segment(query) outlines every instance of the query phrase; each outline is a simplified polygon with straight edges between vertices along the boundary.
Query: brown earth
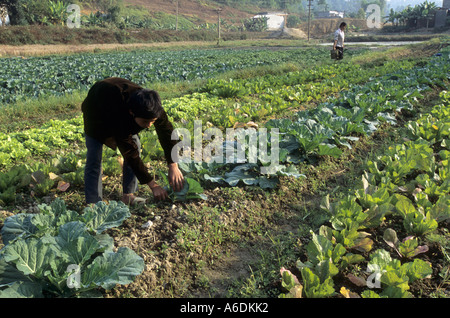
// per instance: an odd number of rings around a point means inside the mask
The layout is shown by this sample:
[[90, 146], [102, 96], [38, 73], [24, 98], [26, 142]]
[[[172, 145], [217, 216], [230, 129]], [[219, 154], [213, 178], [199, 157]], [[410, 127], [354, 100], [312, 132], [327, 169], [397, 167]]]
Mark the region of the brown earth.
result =
[[[235, 8], [227, 6], [221, 6], [216, 3], [211, 3], [206, 1], [190, 0], [179, 0], [179, 14], [189, 18], [194, 18], [205, 21], [209, 23], [216, 23], [218, 16], [216, 10], [217, 9], [222, 7], [221, 17], [228, 19], [233, 19], [237, 21], [249, 18], [253, 16], [253, 13], [245, 12]], [[123, 2], [127, 5], [141, 6], [147, 9], [151, 12], [163, 12], [175, 15], [176, 13], [176, 1], [160, 0], [127, 0]], [[258, 12], [257, 7], [254, 12]]]

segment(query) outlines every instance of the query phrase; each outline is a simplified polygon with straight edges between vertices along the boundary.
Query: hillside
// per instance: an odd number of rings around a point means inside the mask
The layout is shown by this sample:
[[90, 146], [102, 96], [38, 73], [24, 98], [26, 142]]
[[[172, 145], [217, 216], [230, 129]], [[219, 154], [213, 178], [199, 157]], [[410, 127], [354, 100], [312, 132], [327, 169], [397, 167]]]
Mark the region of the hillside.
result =
[[[220, 6], [216, 3], [207, 1], [191, 0], [179, 0], [179, 15], [186, 17], [186, 18], [213, 23], [217, 22], [217, 13], [215, 10], [220, 7], [222, 8], [221, 16], [224, 18], [233, 20], [237, 22], [241, 20], [249, 18], [259, 11], [259, 8], [254, 8], [253, 12], [247, 12], [227, 6]], [[151, 13], [156, 12], [163, 12], [174, 15], [176, 14], [176, 1], [160, 0], [124, 0], [124, 4], [127, 6], [139, 6], [148, 9]]]

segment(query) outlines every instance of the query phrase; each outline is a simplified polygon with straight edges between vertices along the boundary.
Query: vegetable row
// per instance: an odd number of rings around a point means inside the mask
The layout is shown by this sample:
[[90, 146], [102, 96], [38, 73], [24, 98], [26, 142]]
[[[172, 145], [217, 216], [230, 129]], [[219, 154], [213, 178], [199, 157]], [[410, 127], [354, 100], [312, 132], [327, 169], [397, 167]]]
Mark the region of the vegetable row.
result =
[[[312, 239], [306, 248], [308, 260], [298, 263], [302, 282], [288, 270], [282, 270], [283, 287], [288, 291], [282, 297], [330, 297], [336, 294], [334, 278], [352, 264], [365, 264], [372, 274], [373, 282], [353, 275], [353, 282], [365, 282], [368, 289], [358, 295], [348, 289], [340, 289], [345, 296], [378, 297], [408, 297], [411, 283], [431, 275], [431, 266], [417, 256], [426, 251], [420, 239], [450, 218], [449, 177], [449, 132], [450, 96], [445, 92], [441, 96], [443, 102], [417, 121], [408, 124], [409, 141], [393, 147], [376, 161], [368, 162], [362, 188], [353, 194], [331, 205], [326, 199], [323, 206], [330, 215], [330, 226], [322, 226], [318, 234], [312, 232]], [[449, 51], [419, 67], [410, 64], [405, 70], [399, 70], [409, 62], [387, 64], [390, 68], [378, 68], [385, 76], [375, 77], [364, 85], [355, 85], [368, 79], [350, 65], [324, 67], [322, 73], [302, 73], [266, 78], [267, 83], [257, 80], [227, 88], [224, 82], [210, 82], [205, 91], [167, 102], [166, 107], [170, 116], [187, 125], [192, 118], [186, 118], [180, 108], [189, 106], [188, 99], [201, 100], [200, 105], [192, 106], [196, 118], [217, 112], [217, 121], [211, 116], [211, 123], [216, 125], [224, 114], [218, 104], [233, 111], [236, 117], [251, 98], [265, 105], [277, 105], [277, 110], [267, 108], [261, 119], [312, 100], [321, 103], [314, 109], [297, 112], [289, 118], [269, 120], [264, 127], [280, 129], [281, 135], [279, 164], [269, 175], [260, 173], [264, 162], [224, 164], [203, 162], [180, 165], [190, 177], [184, 190], [172, 195], [174, 199], [206, 198], [202, 193], [201, 182], [210, 182], [232, 186], [240, 184], [257, 185], [263, 188], [275, 188], [278, 175], [302, 177], [295, 168], [296, 163], [325, 155], [339, 157], [345, 147], [352, 147], [352, 143], [364, 135], [370, 135], [384, 123], [396, 123], [396, 112], [412, 112], [424, 92], [437, 85], [443, 87], [448, 79]], [[39, 213], [21, 213], [6, 219], [1, 233], [5, 246], [0, 253], [0, 296], [10, 297], [53, 296], [85, 296], [99, 288], [109, 289], [118, 284], [127, 284], [143, 271], [143, 260], [129, 249], [120, 248], [114, 253], [112, 241], [103, 231], [120, 225], [129, 215], [128, 209], [120, 203], [100, 204], [87, 208], [80, 213], [68, 210], [62, 201], [56, 200], [50, 205], [39, 205]], [[30, 187], [33, 194], [44, 195], [52, 191], [66, 191], [68, 186], [82, 185], [85, 150], [79, 143], [83, 140], [81, 117], [68, 121], [51, 121], [40, 129], [0, 136], [0, 158], [5, 172], [0, 174], [0, 200], [4, 203], [14, 203], [20, 190]], [[391, 228], [385, 231], [385, 241], [401, 258], [395, 258], [387, 250], [379, 249], [371, 253], [374, 243], [367, 231], [379, 226], [391, 215], [402, 217], [405, 232], [415, 237], [400, 242]], [[121, 169], [116, 152], [105, 150], [103, 168], [106, 175], [119, 174]], [[221, 122], [222, 128], [233, 126], [239, 121], [246, 123], [254, 118], [249, 108], [238, 117]], [[147, 132], [141, 138], [144, 149], [157, 145], [155, 133]], [[326, 88], [339, 82], [347, 90], [324, 101], [322, 95], [338, 92]], [[31, 155], [45, 159], [39, 162], [16, 165], [18, 161], [27, 161]], [[341, 79], [335, 80], [336, 72], [347, 70]], [[144, 152], [143, 156], [148, 159], [156, 153]], [[57, 152], [63, 148], [71, 149], [71, 153]], [[224, 145], [238, 148], [238, 142]], [[316, 94], [300, 98], [300, 93]], [[70, 265], [76, 269], [75, 273], [67, 270]], [[235, 107], [240, 101], [244, 106]]]
[[291, 50], [271, 50], [247, 49], [243, 50], [221, 49], [187, 50], [164, 52], [154, 52], [142, 50], [130, 52], [89, 53], [68, 55], [23, 58], [17, 57], [0, 59], [0, 105], [11, 103], [21, 100], [52, 95], [60, 96], [78, 91], [87, 91], [96, 81], [109, 77], [123, 77], [142, 85], [155, 82], [180, 81], [208, 78], [227, 71], [262, 65], [271, 65], [293, 60], [306, 60], [312, 62], [324, 55], [325, 51], [320, 49], [314, 50], [299, 49]]
[[[353, 283], [354, 289], [364, 289], [360, 294], [342, 286], [340, 292], [344, 297], [383, 298], [413, 297], [409, 290], [415, 281], [430, 277], [433, 272], [432, 265], [418, 256], [428, 251], [427, 245], [420, 245], [424, 240], [425, 235], [432, 233], [446, 221], [450, 219], [450, 168], [449, 164], [450, 152], [450, 93], [444, 91], [441, 95], [441, 103], [435, 106], [429, 114], [421, 115], [418, 120], [407, 124], [408, 140], [401, 144], [389, 147], [384, 155], [379, 156], [376, 160], [367, 162], [367, 170], [363, 176], [363, 185], [352, 194], [332, 204], [326, 196], [321, 207], [328, 212], [330, 217], [330, 226], [323, 225], [317, 233], [312, 232], [312, 239], [306, 247], [307, 261], [297, 261], [297, 267], [301, 274], [302, 282], [290, 271], [283, 268], [281, 273], [285, 291], [280, 297], [331, 297], [337, 294], [334, 278], [356, 263], [360, 266], [366, 265], [368, 274], [353, 275], [348, 273], [347, 279]], [[397, 237], [397, 232], [391, 228], [385, 228], [383, 238], [387, 249], [381, 248], [372, 251], [374, 243], [369, 232], [373, 229], [381, 226], [391, 217], [400, 217], [403, 221], [403, 229], [399, 232], [406, 233], [407, 237]]]
[[[330, 93], [329, 87], [335, 86], [337, 74], [341, 74], [338, 89], [350, 88], [340, 92], [338, 97], [330, 97], [313, 109], [297, 112], [290, 118], [269, 120], [264, 127], [269, 130], [276, 128], [281, 132], [280, 151], [280, 162], [271, 175], [261, 175], [261, 161], [253, 164], [229, 165], [210, 163], [193, 163], [181, 165], [186, 173], [192, 173], [196, 179], [230, 185], [247, 184], [258, 185], [264, 188], [276, 187], [280, 175], [303, 177], [292, 164], [324, 155], [339, 157], [345, 147], [351, 148], [354, 141], [373, 132], [384, 122], [395, 123], [395, 112], [413, 111], [413, 103], [421, 97], [423, 92], [436, 85], [442, 85], [448, 77], [448, 56], [444, 54], [424, 66], [414, 67], [414, 63], [407, 61], [388, 63], [369, 72], [363, 72], [350, 64], [329, 65], [301, 72], [294, 72], [280, 76], [272, 75], [246, 82], [235, 80], [229, 84], [246, 85], [247, 95], [225, 98], [215, 95], [215, 87], [222, 87], [223, 81], [209, 82], [201, 92], [164, 101], [164, 106], [177, 127], [186, 127], [192, 130], [192, 118], [204, 118], [204, 128], [217, 125], [222, 128], [235, 127], [239, 120], [244, 123], [257, 119], [251, 112], [264, 111], [266, 118], [291, 107], [296, 108], [311, 100], [317, 103]], [[61, 163], [54, 159], [47, 159], [49, 164], [41, 163], [37, 167], [30, 164], [18, 166], [7, 173], [2, 173], [0, 179], [1, 199], [5, 204], [12, 201], [17, 190], [31, 179], [35, 182], [34, 193], [46, 194], [61, 181], [75, 185], [83, 184], [82, 168], [85, 149], [80, 145], [83, 141], [81, 117], [66, 121], [51, 121], [39, 129], [33, 129], [11, 134], [0, 134], [0, 165], [4, 168], [9, 168], [19, 162], [26, 162], [30, 156], [54, 157], [59, 149], [75, 147], [78, 152], [56, 160], [73, 163], [71, 170], [58, 170]], [[141, 132], [142, 156], [145, 162], [160, 157], [163, 153], [154, 131]], [[120, 174], [120, 166], [117, 160], [117, 153], [105, 151], [104, 170], [107, 175]], [[292, 94], [307, 92], [307, 97], [293, 101]], [[235, 106], [242, 100], [251, 98], [253, 102]], [[267, 101], [274, 95], [279, 101]], [[48, 178], [50, 172], [59, 177]], [[372, 78], [363, 85], [354, 85]], [[231, 119], [227, 112], [232, 112], [235, 117]], [[47, 178], [36, 178], [43, 173]], [[316, 92], [312, 87], [321, 87]], [[270, 110], [260, 105], [269, 105]], [[380, 74], [387, 74], [380, 77], [374, 77]], [[26, 176], [17, 177], [15, 173]]]
[[[274, 188], [277, 184], [279, 175], [302, 177], [293, 164], [305, 161], [312, 162], [322, 156], [340, 157], [346, 147], [352, 149], [352, 143], [358, 140], [363, 136], [369, 136], [385, 123], [396, 124], [396, 114], [402, 112], [406, 113], [414, 111], [414, 104], [423, 97], [424, 93], [437, 86], [442, 88], [449, 76], [448, 53], [441, 56], [432, 58], [428, 64], [404, 70], [398, 70], [393, 73], [373, 79], [363, 85], [354, 85], [348, 90], [343, 92], [337, 97], [331, 97], [325, 102], [320, 104], [315, 108], [298, 112], [292, 118], [272, 119], [267, 122], [264, 127], [269, 131], [275, 130], [276, 134], [281, 133], [279, 145], [279, 165], [275, 166], [272, 174], [268, 175], [261, 174], [261, 167], [268, 165], [260, 160], [256, 163], [245, 162], [232, 165], [214, 162], [206, 163], [192, 163], [188, 166], [180, 165], [186, 172], [197, 174], [206, 181], [233, 186], [242, 183], [249, 185], [258, 185], [263, 188]], [[241, 144], [232, 145], [235, 149], [246, 148], [246, 158], [250, 157], [249, 153], [257, 151], [246, 144]]]

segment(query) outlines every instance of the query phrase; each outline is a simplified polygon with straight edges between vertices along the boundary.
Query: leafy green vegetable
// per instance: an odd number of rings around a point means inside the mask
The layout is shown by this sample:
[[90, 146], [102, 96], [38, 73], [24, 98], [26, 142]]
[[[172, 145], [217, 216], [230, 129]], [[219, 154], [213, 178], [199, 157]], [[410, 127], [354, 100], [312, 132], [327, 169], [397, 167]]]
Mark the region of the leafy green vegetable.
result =
[[289, 271], [284, 268], [283, 268], [279, 271], [281, 272], [282, 280], [282, 286], [286, 291], [287, 289], [287, 293], [283, 294], [280, 295], [280, 298], [302, 298], [302, 294], [303, 286], [299, 283], [298, 278]]
[[128, 208], [121, 202], [99, 203], [85, 209], [83, 214], [79, 214], [66, 208], [64, 201], [57, 199], [49, 205], [40, 205], [41, 212], [37, 214], [17, 214], [6, 219], [1, 232], [5, 246], [0, 252], [0, 297], [80, 297], [99, 296], [96, 292], [99, 286], [105, 289], [114, 288], [116, 284], [127, 284], [133, 281], [144, 269], [144, 260], [128, 248], [122, 247], [113, 253], [113, 239], [103, 233], [108, 229], [119, 226], [130, 214]]
[[412, 203], [411, 200], [404, 196], [396, 194], [395, 197], [397, 202], [395, 204], [396, 209], [401, 216], [402, 216], [404, 220], [403, 224], [405, 228], [408, 233], [412, 233], [418, 235], [423, 235], [430, 232], [434, 230], [438, 227], [438, 223], [432, 216], [430, 212], [426, 212], [416, 209]]
[[[271, 50], [259, 50], [251, 49], [239, 51], [228, 49], [209, 50], [187, 50], [164, 52], [155, 52], [142, 50], [130, 52], [89, 53], [69, 56], [31, 57], [26, 59], [18, 58], [0, 58], [0, 68], [1, 74], [8, 74], [0, 79], [0, 103], [5, 104], [29, 98], [69, 94], [75, 91], [85, 91], [97, 81], [109, 77], [123, 77], [142, 85], [151, 82], [161, 82], [191, 80], [210, 77], [227, 71], [260, 65], [267, 65], [300, 58], [316, 59], [318, 50], [314, 50], [316, 54], [308, 50], [288, 50], [281, 52], [275, 52]], [[70, 68], [70, 72], [60, 73], [63, 68]]]
[[428, 246], [424, 245], [425, 246], [418, 246], [418, 239], [410, 236], [406, 238], [402, 242], [398, 240], [396, 231], [388, 227], [384, 232], [383, 236], [383, 240], [391, 247], [402, 257], [411, 258], [421, 253], [424, 253], [428, 251]]
[[204, 194], [204, 190], [199, 182], [192, 178], [186, 177], [184, 185], [182, 190], [175, 192], [169, 184], [168, 178], [165, 174], [161, 173], [159, 175], [162, 180], [162, 184], [166, 190], [169, 194], [169, 198], [173, 201], [184, 201], [188, 200], [195, 199], [207, 200], [207, 196]]
[[[415, 136], [401, 144], [389, 148], [383, 156], [378, 157], [378, 161], [368, 161], [368, 171], [363, 174], [362, 187], [333, 204], [327, 195], [319, 206], [329, 214], [331, 227], [322, 225], [318, 235], [312, 232], [312, 238], [306, 247], [307, 260], [297, 262], [302, 275], [303, 294], [307, 297], [332, 297], [335, 293], [333, 278], [341, 269], [351, 264], [365, 261], [364, 254], [371, 251], [373, 242], [362, 229], [379, 226], [385, 217], [396, 214], [402, 217], [404, 230], [419, 237], [408, 236], [401, 242], [397, 237], [397, 233], [390, 228], [385, 231], [383, 239], [403, 259], [410, 259], [428, 251], [427, 245], [419, 246], [420, 236], [434, 231], [443, 220], [448, 220], [450, 201], [448, 194], [449, 184], [448, 163], [449, 155], [446, 135], [442, 138], [436, 136], [442, 121], [448, 121], [450, 95], [445, 92], [440, 97], [447, 103], [434, 107], [431, 114], [440, 120], [432, 120], [429, 115], [419, 126], [408, 125], [415, 128]], [[430, 263], [418, 258], [406, 263], [392, 257], [388, 251], [379, 249], [370, 254], [366, 272], [372, 274], [366, 279], [353, 276], [352, 280], [359, 286], [369, 288], [360, 293], [363, 298], [392, 298], [411, 297], [410, 284], [420, 279], [427, 279], [433, 272]], [[377, 108], [377, 117], [358, 118], [359, 124], [363, 121], [368, 124], [366, 132], [374, 131], [382, 120], [393, 122], [393, 118], [384, 112], [390, 107], [387, 103], [377, 104], [369, 102], [376, 99], [383, 100], [379, 95], [362, 93], [355, 95], [351, 92], [343, 92], [341, 99], [353, 107], [364, 107], [365, 111], [358, 115], [370, 116], [369, 108]], [[331, 122], [327, 127], [335, 129], [343, 126], [344, 121], [339, 119], [334, 122], [333, 114], [339, 114], [349, 118], [351, 112], [343, 105], [334, 113], [329, 105], [316, 115], [315, 120]], [[287, 133], [293, 123], [287, 120], [269, 121], [269, 126], [274, 125]], [[284, 286], [292, 288], [296, 285], [291, 275], [282, 273]], [[415, 80], [407, 79], [412, 83], [416, 80], [422, 84], [431, 82], [422, 77], [419, 70], [414, 70]], [[367, 91], [376, 87], [379, 93], [386, 93], [384, 83], [378, 81], [375, 86], [368, 85]], [[409, 94], [403, 91], [394, 98], [413, 96], [420, 99], [420, 91], [415, 91]], [[292, 146], [290, 150], [295, 149], [295, 144], [291, 138], [286, 138], [284, 143]], [[443, 74], [432, 67], [429, 74]], [[412, 110], [406, 105], [397, 105], [397, 111], [405, 108]], [[364, 255], [349, 253], [350, 249]], [[391, 98], [396, 94], [388, 89]], [[281, 297], [293, 296], [290, 292]], [[345, 288], [344, 294], [350, 295]], [[431, 134], [426, 130], [435, 130]]]
[[[312, 270], [308, 268], [302, 268], [301, 272], [304, 284], [304, 292], [307, 298], [326, 298], [335, 295], [334, 284], [331, 276], [322, 281], [319, 276], [312, 272]], [[326, 265], [330, 263], [324, 262], [322, 267], [324, 272], [329, 271]]]
[[412, 262], [403, 264], [398, 260], [392, 259], [388, 252], [380, 249], [376, 251], [371, 255], [371, 259], [368, 264], [368, 271], [374, 273], [376, 272], [381, 274], [380, 278], [381, 286], [383, 289], [381, 295], [391, 297], [409, 297], [411, 296], [408, 291], [410, 288], [409, 284], [419, 279], [423, 279], [432, 274], [432, 270], [431, 265], [420, 259], [416, 259]]

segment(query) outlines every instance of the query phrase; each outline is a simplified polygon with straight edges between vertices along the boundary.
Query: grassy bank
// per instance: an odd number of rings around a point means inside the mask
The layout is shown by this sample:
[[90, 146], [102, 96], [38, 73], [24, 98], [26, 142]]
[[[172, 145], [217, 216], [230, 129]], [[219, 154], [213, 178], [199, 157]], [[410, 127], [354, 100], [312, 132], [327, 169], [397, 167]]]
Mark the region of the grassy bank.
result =
[[[111, 44], [150, 43], [178, 42], [187, 41], [213, 41], [217, 42], [217, 30], [162, 30], [140, 29], [121, 29], [113, 27], [104, 28], [98, 27], [75, 28], [71, 29], [64, 26], [50, 25], [52, 26], [34, 25], [32, 26], [9, 26], [0, 28], [0, 45], [29, 45], [33, 44], [48, 45], [60, 44], [67, 45]], [[223, 32], [220, 38], [224, 41], [251, 39], [264, 37], [266, 33], [248, 32]]]

